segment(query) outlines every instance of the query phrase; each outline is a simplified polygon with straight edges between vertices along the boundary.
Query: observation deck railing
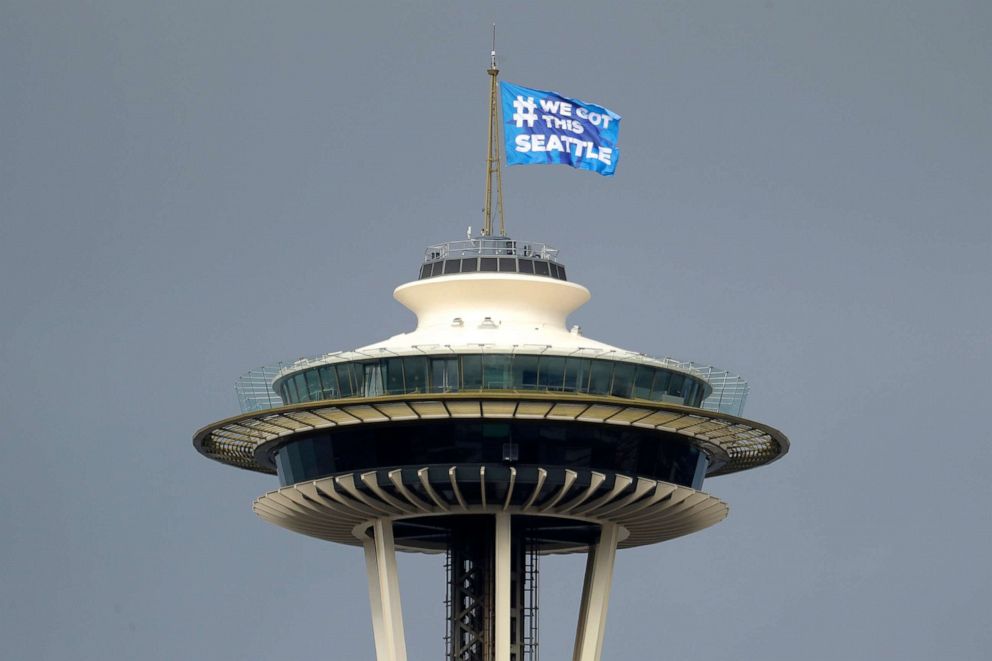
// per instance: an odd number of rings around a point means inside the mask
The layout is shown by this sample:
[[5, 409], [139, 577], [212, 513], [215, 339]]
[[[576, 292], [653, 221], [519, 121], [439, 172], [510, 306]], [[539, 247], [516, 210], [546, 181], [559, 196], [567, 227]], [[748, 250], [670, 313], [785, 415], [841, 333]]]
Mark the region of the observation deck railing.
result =
[[[657, 358], [633, 352], [580, 349], [567, 355], [575, 357], [595, 358], [673, 368], [701, 378], [712, 387], [712, 392], [700, 404], [700, 409], [741, 416], [749, 391], [749, 384], [742, 377], [726, 370], [689, 361], [680, 361], [669, 357]], [[291, 363], [279, 363], [250, 370], [236, 380], [235, 389], [241, 411], [245, 413], [275, 408], [284, 405], [283, 399], [273, 390], [272, 383], [281, 376], [323, 364], [365, 360], [398, 354], [388, 351], [374, 353], [350, 351], [331, 353], [315, 357], [302, 358]], [[505, 348], [475, 345], [468, 347], [445, 347], [440, 352], [438, 347], [412, 347], [415, 356], [418, 350], [425, 355], [436, 355], [447, 351], [454, 355], [466, 353], [507, 353]], [[518, 353], [532, 353], [516, 347]]]
[[463, 240], [450, 241], [429, 246], [425, 251], [424, 262], [431, 262], [446, 259], [482, 256], [516, 256], [533, 258], [557, 262], [558, 250], [544, 243], [525, 241], [519, 241], [506, 237], [483, 237]]

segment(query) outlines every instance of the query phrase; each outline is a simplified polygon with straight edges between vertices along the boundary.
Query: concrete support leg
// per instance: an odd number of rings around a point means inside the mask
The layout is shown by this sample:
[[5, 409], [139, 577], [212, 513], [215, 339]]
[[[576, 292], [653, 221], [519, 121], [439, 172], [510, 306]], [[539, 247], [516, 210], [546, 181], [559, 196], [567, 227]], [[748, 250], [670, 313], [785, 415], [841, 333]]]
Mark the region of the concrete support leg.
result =
[[511, 515], [502, 512], [495, 515], [495, 574], [494, 578], [495, 588], [494, 626], [495, 644], [495, 661], [510, 661], [511, 655], [511, 591], [512, 587], [511, 566]]
[[604, 524], [601, 529], [599, 541], [589, 552], [587, 562], [573, 657], [573, 661], [600, 661], [603, 647], [607, 609], [609, 600], [616, 550], [619, 539], [619, 527], [614, 524]]
[[364, 547], [377, 661], [406, 661], [406, 652], [395, 550], [391, 522], [387, 520], [377, 520], [373, 527], [373, 539], [365, 539]]
[[376, 654], [377, 661], [390, 661], [391, 657], [390, 649], [392, 645], [388, 638], [384, 623], [380, 591], [380, 582], [376, 558], [375, 540], [368, 538], [363, 542], [368, 582], [369, 596]]

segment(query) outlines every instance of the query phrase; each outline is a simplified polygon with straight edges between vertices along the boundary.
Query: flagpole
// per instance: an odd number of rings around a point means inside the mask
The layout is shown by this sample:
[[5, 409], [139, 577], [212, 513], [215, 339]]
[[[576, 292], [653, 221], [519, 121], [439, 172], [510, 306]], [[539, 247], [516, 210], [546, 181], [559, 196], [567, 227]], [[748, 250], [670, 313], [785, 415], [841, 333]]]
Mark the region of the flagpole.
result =
[[493, 179], [495, 174], [496, 186], [496, 211], [499, 217], [499, 236], [505, 236], [505, 231], [502, 196], [500, 139], [500, 131], [498, 107], [498, 78], [499, 70], [497, 66], [495, 43], [495, 23], [492, 28], [492, 47], [490, 68], [486, 71], [490, 77], [490, 95], [487, 162], [486, 193], [484, 212], [484, 221], [482, 235], [487, 236], [492, 236], [493, 230], [493, 211], [492, 207], [493, 189]]

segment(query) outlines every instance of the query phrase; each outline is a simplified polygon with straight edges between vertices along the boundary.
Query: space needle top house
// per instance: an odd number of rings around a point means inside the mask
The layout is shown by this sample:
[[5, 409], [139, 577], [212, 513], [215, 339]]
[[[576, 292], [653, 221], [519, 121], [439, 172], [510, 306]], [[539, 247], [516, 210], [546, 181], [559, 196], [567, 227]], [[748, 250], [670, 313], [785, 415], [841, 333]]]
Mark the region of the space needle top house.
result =
[[194, 437], [195, 448], [209, 458], [244, 469], [276, 474], [282, 487], [258, 497], [253, 508], [262, 519], [305, 535], [364, 548], [376, 652], [379, 661], [405, 661], [406, 655], [395, 555], [397, 551], [446, 553], [447, 591], [446, 659], [516, 661], [537, 658], [537, 558], [548, 553], [588, 553], [573, 659], [587, 661], [600, 659], [615, 554], [618, 549], [660, 542], [711, 526], [727, 516], [727, 505], [700, 490], [705, 478], [749, 469], [775, 460], [788, 452], [788, 440], [773, 428], [740, 417], [748, 384], [728, 372], [687, 362], [654, 358], [585, 337], [566, 319], [590, 298], [588, 289], [569, 280], [555, 248], [506, 236], [502, 215], [496, 53], [491, 64], [489, 149], [484, 224], [480, 235], [428, 247], [416, 280], [398, 286], [393, 296], [417, 316], [416, 329], [362, 347], [250, 372], [237, 383], [243, 413], [202, 428]]

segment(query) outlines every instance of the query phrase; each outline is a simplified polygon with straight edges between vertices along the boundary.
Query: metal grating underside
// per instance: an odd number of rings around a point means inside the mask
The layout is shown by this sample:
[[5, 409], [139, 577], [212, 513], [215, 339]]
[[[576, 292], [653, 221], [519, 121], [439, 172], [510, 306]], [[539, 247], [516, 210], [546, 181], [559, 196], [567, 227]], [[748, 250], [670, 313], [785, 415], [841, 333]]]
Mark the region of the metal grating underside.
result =
[[[561, 486], [545, 487], [546, 468], [539, 468], [537, 484], [514, 483], [512, 477], [507, 495], [500, 502], [487, 502], [478, 491], [485, 480], [485, 466], [472, 480], [460, 479], [456, 466], [447, 471], [451, 489], [436, 488], [431, 483], [429, 467], [416, 470], [422, 487], [421, 496], [405, 483], [401, 469], [345, 474], [287, 486], [256, 498], [253, 509], [262, 519], [299, 533], [333, 542], [360, 545], [362, 532], [377, 518], [399, 519], [451, 514], [482, 514], [503, 511], [522, 515], [571, 518], [596, 523], [611, 522], [620, 525], [627, 534], [618, 545], [623, 548], [656, 543], [695, 532], [720, 522], [727, 516], [728, 507], [722, 500], [700, 491], [656, 480], [617, 475], [611, 480], [601, 473], [590, 471], [588, 486], [580, 486], [576, 471], [566, 470], [566, 478]], [[511, 505], [514, 489], [525, 490], [523, 505]], [[584, 547], [562, 548], [555, 552], [582, 551]]]

